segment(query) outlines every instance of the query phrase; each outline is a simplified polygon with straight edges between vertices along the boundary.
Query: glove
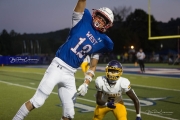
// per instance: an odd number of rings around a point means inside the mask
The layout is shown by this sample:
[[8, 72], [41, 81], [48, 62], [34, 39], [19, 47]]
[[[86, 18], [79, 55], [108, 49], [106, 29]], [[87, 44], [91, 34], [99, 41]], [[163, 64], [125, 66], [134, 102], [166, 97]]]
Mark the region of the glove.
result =
[[136, 117], [136, 120], [142, 120], [141, 117]]
[[88, 88], [88, 84], [84, 83], [80, 86], [79, 86], [77, 95], [80, 96], [85, 96], [85, 95], [87, 92]]
[[107, 102], [105, 105], [110, 108], [115, 109], [116, 107], [114, 104], [114, 102]]

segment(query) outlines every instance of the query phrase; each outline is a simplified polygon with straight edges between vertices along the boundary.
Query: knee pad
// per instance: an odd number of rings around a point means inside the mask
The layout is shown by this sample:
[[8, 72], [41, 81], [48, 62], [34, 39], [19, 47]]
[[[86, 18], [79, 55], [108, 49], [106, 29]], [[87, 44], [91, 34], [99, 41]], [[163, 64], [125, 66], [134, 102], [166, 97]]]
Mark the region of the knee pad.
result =
[[30, 100], [30, 101], [33, 105], [36, 109], [37, 108], [41, 107], [44, 103], [48, 96], [49, 95], [44, 94], [41, 90], [37, 90], [35, 94]]

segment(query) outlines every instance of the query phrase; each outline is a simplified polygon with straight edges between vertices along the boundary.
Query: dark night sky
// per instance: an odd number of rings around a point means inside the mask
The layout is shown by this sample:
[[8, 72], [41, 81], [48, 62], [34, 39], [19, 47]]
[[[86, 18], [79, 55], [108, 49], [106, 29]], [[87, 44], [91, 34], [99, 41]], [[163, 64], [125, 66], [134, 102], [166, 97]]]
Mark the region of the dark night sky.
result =
[[[6, 29], [9, 33], [12, 29], [13, 30], [18, 33], [41, 33], [59, 30], [62, 29], [71, 27], [71, 15], [77, 1], [78, 0], [0, 0], [0, 32], [4, 29]], [[171, 18], [177, 19], [175, 18], [180, 17], [180, 0], [151, 0], [151, 13], [155, 18], [158, 21], [168, 22]], [[93, 8], [108, 7], [112, 9], [115, 7], [121, 7], [125, 6], [128, 7], [132, 7], [132, 11], [137, 8], [142, 9], [148, 13], [148, 0], [87, 0], [87, 8], [91, 10]]]

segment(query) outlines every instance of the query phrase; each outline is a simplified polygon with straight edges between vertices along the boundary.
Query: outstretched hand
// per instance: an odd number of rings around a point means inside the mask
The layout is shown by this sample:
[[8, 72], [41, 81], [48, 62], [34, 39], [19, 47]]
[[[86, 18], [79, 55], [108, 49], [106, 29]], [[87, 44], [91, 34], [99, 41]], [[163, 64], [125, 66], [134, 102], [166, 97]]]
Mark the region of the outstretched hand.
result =
[[82, 83], [84, 84], [80, 85], [77, 91], [78, 91], [77, 94], [79, 96], [85, 96], [85, 94], [86, 94], [88, 89], [88, 85], [86, 83]]

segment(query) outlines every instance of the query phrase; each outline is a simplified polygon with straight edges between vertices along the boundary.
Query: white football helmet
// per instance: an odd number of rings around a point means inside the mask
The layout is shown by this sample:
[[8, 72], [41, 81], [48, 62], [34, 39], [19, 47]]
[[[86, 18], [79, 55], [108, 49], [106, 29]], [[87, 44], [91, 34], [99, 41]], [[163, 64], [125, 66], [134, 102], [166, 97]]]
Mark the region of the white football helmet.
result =
[[[102, 32], [106, 32], [107, 29], [113, 26], [114, 17], [113, 13], [110, 9], [106, 7], [104, 7], [97, 9], [92, 9], [94, 10], [92, 16], [93, 20], [93, 24], [96, 29]], [[106, 25], [102, 28], [99, 28], [99, 24], [98, 26], [97, 23], [94, 23], [95, 18], [98, 14], [99, 15], [103, 17], [106, 21]]]

